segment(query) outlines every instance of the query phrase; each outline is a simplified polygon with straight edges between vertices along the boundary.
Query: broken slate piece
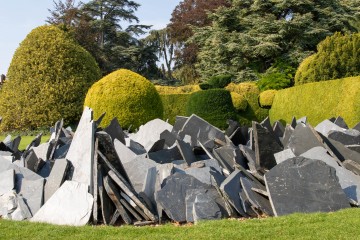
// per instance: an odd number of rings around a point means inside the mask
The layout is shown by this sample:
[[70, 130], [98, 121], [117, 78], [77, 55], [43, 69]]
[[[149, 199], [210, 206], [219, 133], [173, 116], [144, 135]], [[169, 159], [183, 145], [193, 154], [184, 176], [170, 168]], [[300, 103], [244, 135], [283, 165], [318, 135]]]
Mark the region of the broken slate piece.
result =
[[212, 198], [206, 194], [201, 194], [201, 193], [196, 196], [195, 201], [193, 205], [193, 214], [194, 222], [197, 222], [201, 220], [208, 220], [221, 219], [222, 216], [220, 208]]
[[176, 160], [181, 160], [182, 158], [182, 156], [177, 146], [175, 146], [169, 149], [166, 149], [155, 152], [152, 152], [148, 154], [148, 157], [155, 162], [160, 164], [171, 163]]
[[164, 139], [165, 141], [165, 146], [168, 148], [172, 147], [174, 145], [177, 138], [177, 135], [176, 135], [172, 133], [168, 130], [164, 130], [160, 135], [160, 139]]
[[[98, 165], [98, 188], [100, 200], [101, 211], [102, 215], [103, 223], [107, 225], [111, 224], [112, 217], [115, 215], [116, 208], [106, 192], [106, 191], [103, 184], [103, 176], [105, 172], [101, 165]], [[117, 215], [120, 216], [120, 214]]]
[[14, 184], [15, 178], [15, 174], [13, 169], [9, 169], [9, 170], [2, 172], [0, 172], [0, 196], [8, 192], [9, 192], [14, 189], [15, 185]]
[[32, 215], [35, 215], [43, 205], [43, 196], [45, 179], [31, 180], [23, 179], [21, 185], [21, 190], [19, 194], [23, 197]]
[[194, 177], [201, 182], [206, 184], [211, 185], [211, 176], [210, 171], [211, 171], [210, 167], [205, 167], [201, 168], [189, 168], [185, 169], [185, 173]]
[[323, 147], [322, 143], [320, 141], [315, 134], [318, 134], [308, 125], [304, 125], [306, 124], [299, 123], [294, 130], [294, 131], [289, 140], [289, 141], [288, 145], [284, 147], [286, 148], [290, 148], [296, 156], [298, 156], [314, 147], [320, 146]]
[[82, 226], [86, 225], [89, 221], [93, 205], [93, 199], [92, 195], [88, 193], [88, 185], [86, 184], [73, 181], [65, 181], [64, 183], [34, 216], [31, 220], [33, 222], [43, 222], [60, 225]]
[[110, 124], [103, 130], [110, 135], [112, 140], [115, 141], [115, 139], [116, 139], [122, 143], [125, 144], [125, 135], [122, 128], [121, 127], [119, 123], [117, 118], [115, 116], [115, 118], [111, 120]]
[[324, 120], [324, 121], [318, 124], [315, 128], [316, 131], [320, 133], [324, 136], [327, 137], [330, 131], [334, 130], [339, 131], [345, 131], [346, 129], [340, 127], [334, 123], [328, 120]]
[[116, 139], [115, 138], [114, 143], [115, 150], [119, 158], [122, 163], [123, 164], [127, 163], [131, 161], [139, 155], [136, 154], [130, 149], [120, 141]]
[[45, 185], [44, 194], [44, 202], [46, 202], [60, 187], [63, 182], [64, 182], [67, 171], [69, 167], [69, 162], [65, 159], [56, 159], [55, 162], [50, 174]]
[[342, 117], [339, 116], [335, 119], [334, 124], [335, 124], [342, 128], [347, 129], [348, 129], [348, 126], [345, 121]]
[[285, 161], [277, 165], [265, 174], [265, 180], [269, 195], [270, 200], [275, 216], [280, 216], [297, 212], [305, 213], [316, 212], [328, 212], [350, 207], [349, 202], [338, 181], [335, 169], [321, 161], [309, 159], [302, 157], [297, 157]]
[[296, 157], [292, 150], [290, 149], [286, 149], [282, 151], [274, 154], [275, 159], [277, 164], [278, 164], [286, 160], [291, 158]]
[[183, 127], [185, 123], [188, 119], [188, 117], [182, 116], [176, 116], [175, 122], [173, 128], [171, 132], [172, 133], [176, 135], [178, 134], [178, 133]]
[[285, 128], [281, 122], [280, 121], [276, 121], [274, 124], [273, 129], [274, 133], [279, 139], [282, 138], [283, 138], [285, 132]]
[[360, 132], [356, 130], [350, 129], [352, 130], [347, 130], [342, 132], [336, 131], [330, 131], [328, 135], [328, 138], [339, 142], [343, 144], [344, 145], [359, 145], [360, 143]]
[[29, 219], [33, 216], [32, 215], [28, 207], [25, 202], [24, 198], [21, 196], [17, 195], [16, 201], [17, 203], [17, 207], [15, 211], [11, 214], [11, 219], [16, 221], [20, 221]]
[[186, 164], [190, 165], [194, 162], [196, 162], [196, 157], [193, 152], [192, 149], [192, 148], [189, 144], [184, 142], [185, 141], [180, 140], [176, 140], [176, 144], [182, 156], [182, 160], [183, 159], [188, 163]]
[[37, 157], [32, 148], [27, 155], [24, 161], [25, 163], [25, 167], [31, 170], [36, 173], [44, 166], [45, 162], [43, 159]]

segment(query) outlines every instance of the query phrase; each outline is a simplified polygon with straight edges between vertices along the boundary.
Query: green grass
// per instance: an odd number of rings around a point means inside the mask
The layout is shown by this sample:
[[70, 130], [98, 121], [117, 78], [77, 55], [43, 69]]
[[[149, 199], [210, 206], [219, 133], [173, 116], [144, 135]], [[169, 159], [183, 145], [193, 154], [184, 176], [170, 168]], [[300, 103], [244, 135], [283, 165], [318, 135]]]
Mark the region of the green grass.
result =
[[159, 226], [136, 227], [130, 226], [113, 227], [103, 226], [89, 226], [79, 227], [57, 226], [46, 224], [0, 220], [0, 239], [92, 239], [104, 239], [108, 240], [115, 239], [208, 239], [357, 239], [360, 235], [360, 209], [347, 209], [334, 213], [294, 214], [283, 217], [262, 219], [206, 221], [192, 226], [187, 225], [183, 226], [175, 226], [170, 224]]
[[[19, 150], [24, 150], [31, 142], [35, 137], [36, 136], [21, 136], [21, 141], [19, 146]], [[41, 143], [43, 143], [49, 140], [50, 136], [48, 135], [44, 135], [46, 136], [42, 136]], [[0, 135], [0, 141], [4, 140], [6, 136], [4, 135]], [[12, 136], [13, 138], [17, 136], [14, 136], [16, 135]], [[0, 237], [1, 239], [1, 234]]]

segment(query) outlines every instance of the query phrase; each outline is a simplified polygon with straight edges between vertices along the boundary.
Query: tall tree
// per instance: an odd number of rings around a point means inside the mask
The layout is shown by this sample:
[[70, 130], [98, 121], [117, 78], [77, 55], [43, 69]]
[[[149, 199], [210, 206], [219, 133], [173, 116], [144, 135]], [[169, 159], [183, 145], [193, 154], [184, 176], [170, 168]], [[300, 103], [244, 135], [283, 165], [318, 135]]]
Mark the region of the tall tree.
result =
[[248, 0], [233, 0], [230, 8], [220, 8], [211, 16], [212, 24], [195, 30], [195, 34], [192, 39], [200, 48], [197, 67], [203, 78], [222, 73], [228, 73], [237, 76], [237, 81], [256, 79], [257, 73], [265, 72], [270, 67], [277, 62], [284, 62], [295, 67], [307, 56], [313, 53], [316, 49], [316, 45], [326, 37], [336, 32], [349, 32], [357, 30], [351, 24], [355, 12], [353, 8], [336, 0], [325, 0], [303, 1], [294, 0], [272, 1]]
[[64, 25], [64, 26], [69, 28], [76, 25], [78, 23], [79, 15], [79, 11], [80, 3], [76, 4], [76, 0], [65, 0], [65, 2], [61, 1], [57, 2], [53, 0], [54, 7], [53, 11], [52, 9], [48, 9], [50, 15], [47, 19], [46, 22], [47, 22], [53, 25]]

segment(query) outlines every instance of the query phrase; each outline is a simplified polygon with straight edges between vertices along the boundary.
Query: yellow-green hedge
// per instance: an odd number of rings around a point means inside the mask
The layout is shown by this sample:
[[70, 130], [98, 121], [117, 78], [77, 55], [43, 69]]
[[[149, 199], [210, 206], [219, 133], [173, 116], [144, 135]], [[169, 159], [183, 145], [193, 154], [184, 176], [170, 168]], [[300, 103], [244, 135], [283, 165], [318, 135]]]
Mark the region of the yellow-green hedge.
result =
[[360, 76], [347, 78], [306, 84], [278, 91], [274, 99], [272, 107], [270, 111], [270, 117], [272, 121], [280, 120], [281, 119], [289, 123], [294, 115], [297, 118], [307, 116], [309, 121], [312, 125], [316, 125], [325, 119], [339, 116], [343, 117], [349, 126], [352, 127], [360, 121]]
[[274, 98], [276, 94], [277, 90], [267, 90], [265, 91], [260, 93], [259, 100], [260, 106], [263, 107], [271, 107], [273, 103]]
[[175, 87], [171, 86], [164, 86], [156, 85], [155, 87], [158, 92], [162, 95], [171, 94], [189, 94], [201, 90], [199, 86], [200, 85], [188, 85]]
[[161, 94], [160, 97], [162, 101], [164, 110], [164, 114], [163, 119], [169, 121], [169, 123], [174, 124], [176, 119], [176, 116], [186, 116], [186, 108], [188, 100], [191, 94]]
[[248, 103], [244, 96], [239, 94], [235, 92], [230, 92], [231, 94], [232, 101], [234, 106], [237, 111], [245, 111], [248, 105]]
[[132, 124], [132, 129], [137, 128], [141, 125], [153, 119], [163, 117], [163, 106], [160, 97], [153, 84], [145, 78], [138, 74], [126, 69], [120, 69], [106, 76], [94, 84], [89, 90], [86, 96], [84, 105], [94, 109], [94, 119], [98, 118], [103, 112], [107, 112], [102, 122], [102, 126], [106, 126], [115, 117], [117, 117], [122, 127], [127, 128]]

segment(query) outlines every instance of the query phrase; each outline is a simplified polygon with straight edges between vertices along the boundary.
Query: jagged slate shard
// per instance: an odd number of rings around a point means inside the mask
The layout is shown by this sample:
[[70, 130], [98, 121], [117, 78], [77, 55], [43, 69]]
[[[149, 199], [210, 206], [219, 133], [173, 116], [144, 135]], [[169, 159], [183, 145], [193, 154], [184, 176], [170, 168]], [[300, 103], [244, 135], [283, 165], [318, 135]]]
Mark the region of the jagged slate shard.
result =
[[345, 121], [342, 117], [339, 116], [335, 119], [334, 124], [335, 124], [342, 128], [347, 129], [349, 128]]
[[350, 207], [348, 200], [337, 179], [336, 172], [334, 168], [321, 161], [309, 159], [302, 157], [296, 157], [280, 163], [265, 174], [265, 180], [269, 195], [270, 200], [275, 216], [280, 216], [297, 212], [305, 213], [316, 212], [328, 212]]
[[334, 140], [330, 139], [324, 139], [327, 145], [340, 161], [351, 160], [352, 160], [360, 164], [360, 153], [351, 150], [347, 148], [342, 144]]
[[2, 172], [0, 172], [0, 196], [14, 189], [15, 185], [14, 183], [15, 179], [15, 174], [13, 169], [9, 169], [9, 170]]
[[291, 125], [287, 125], [285, 128], [285, 129], [282, 141], [281, 141], [284, 147], [286, 147], [288, 145], [290, 138], [294, 131], [294, 127], [293, 129]]
[[181, 130], [188, 119], [188, 117], [182, 116], [176, 116], [175, 122], [173, 128], [171, 132], [172, 133], [177, 135], [180, 130]]
[[284, 147], [287, 148], [291, 149], [296, 156], [298, 156], [314, 147], [320, 146], [323, 147], [323, 145], [317, 137], [310, 126], [299, 123], [294, 130], [294, 131], [289, 140], [289, 141], [288, 145]]
[[346, 161], [342, 162], [343, 166], [347, 169], [358, 175], [360, 175], [360, 164], [354, 161], [350, 160], [344, 160]]
[[104, 131], [110, 135], [112, 140], [115, 141], [115, 139], [116, 139], [122, 143], [125, 144], [125, 135], [122, 128], [121, 127], [119, 123], [117, 118], [115, 117], [110, 123], [104, 130]]
[[241, 177], [240, 180], [243, 189], [251, 205], [260, 210], [264, 213], [269, 216], [274, 216], [271, 205], [269, 200], [263, 196], [253, 191], [252, 188], [256, 188], [259, 186], [258, 185], [247, 178], [245, 177]]
[[290, 149], [286, 149], [284, 150], [274, 154], [275, 159], [277, 164], [278, 164], [286, 160], [291, 158], [296, 157], [292, 150]]
[[0, 142], [0, 151], [12, 152], [13, 151], [2, 142]]
[[305, 116], [301, 118], [296, 121], [298, 125], [300, 123], [306, 124], [307, 122], [307, 117]]
[[[149, 168], [146, 174], [142, 190], [141, 191], [142, 193], [146, 195], [147, 199], [150, 201], [152, 209], [155, 209], [156, 203], [154, 196], [155, 191], [156, 191], [161, 188], [160, 184], [158, 180], [158, 176], [156, 167], [151, 167], [153, 168]], [[158, 187], [157, 185], [158, 183]]]
[[293, 117], [292, 120], [291, 124], [289, 125], [291, 125], [293, 129], [295, 129], [297, 125], [297, 121], [295, 117]]
[[211, 180], [210, 167], [205, 167], [201, 168], [189, 168], [185, 169], [185, 173], [194, 177], [201, 182], [206, 184], [211, 185]]
[[243, 209], [241, 200], [239, 196], [239, 193], [243, 191], [240, 184], [240, 180], [241, 172], [237, 169], [234, 171], [221, 183], [220, 188], [224, 195], [226, 195], [230, 203], [241, 216], [246, 216], [246, 214]]
[[276, 164], [274, 154], [283, 150], [283, 148], [276, 140], [273, 134], [259, 124], [255, 122], [253, 122], [254, 137], [255, 143], [256, 166], [258, 170], [268, 170], [275, 166]]
[[147, 144], [145, 147], [145, 149], [148, 153], [152, 152], [155, 152], [165, 149], [165, 139], [160, 139], [155, 142], [150, 142], [148, 146]]
[[40, 158], [40, 159], [38, 158], [33, 150], [30, 150], [24, 161], [25, 163], [25, 167], [31, 170], [36, 173], [37, 172], [44, 166], [45, 162], [46, 161], [42, 161], [44, 160]]
[[103, 179], [104, 186], [107, 193], [110, 198], [113, 202], [116, 207], [117, 210], [120, 214], [122, 218], [126, 224], [131, 224], [132, 222], [131, 218], [129, 216], [122, 205], [120, 201], [121, 199], [119, 192], [115, 185], [112, 181], [108, 176], [105, 176]]
[[39, 158], [40, 158], [45, 161], [49, 159], [49, 156], [51, 152], [51, 144], [50, 142], [46, 142], [46, 143], [41, 144], [37, 147], [33, 147], [32, 149], [35, 153], [38, 159]]
[[335, 131], [330, 131], [328, 135], [328, 138], [332, 139], [341, 143], [344, 145], [359, 145], [360, 143], [360, 132], [356, 130], [350, 129], [352, 130], [347, 130], [343, 132]]
[[176, 144], [182, 156], [182, 160], [183, 159], [188, 163], [186, 164], [190, 165], [194, 162], [196, 162], [196, 157], [192, 150], [191, 146], [187, 143], [181, 140], [176, 140]]
[[45, 185], [44, 194], [44, 202], [45, 202], [54, 194], [64, 181], [69, 167], [69, 162], [65, 159], [57, 159], [54, 164], [49, 176]]
[[193, 114], [187, 119], [187, 120], [184, 125], [179, 134], [183, 139], [185, 135], [189, 135], [191, 138], [191, 146], [199, 146], [197, 142], [205, 143], [210, 140], [218, 139], [221, 141], [226, 142], [225, 135], [221, 130], [211, 125], [207, 122], [201, 118]]
[[280, 121], [276, 121], [274, 124], [273, 129], [274, 133], [279, 139], [284, 137], [285, 129], [285, 128], [281, 122]]
[[201, 220], [208, 220], [221, 219], [222, 216], [221, 211], [219, 207], [216, 203], [209, 195], [199, 193], [196, 197], [193, 206], [193, 214], [194, 222], [197, 222]]
[[169, 149], [166, 149], [155, 152], [152, 152], [148, 154], [148, 156], [149, 158], [157, 163], [162, 164], [171, 163], [174, 161], [183, 159], [182, 158], [182, 156], [177, 146], [175, 146]]
[[224, 146], [216, 149], [214, 149], [214, 152], [216, 152], [217, 156], [222, 159], [222, 163], [223, 161], [228, 167], [226, 168], [230, 171], [232, 171], [234, 169], [235, 161], [235, 148], [230, 146]]
[[345, 131], [346, 129], [340, 127], [334, 123], [328, 120], [324, 120], [324, 121], [318, 124], [315, 128], [316, 131], [320, 133], [324, 136], [327, 137], [330, 131], [334, 130], [339, 131]]
[[18, 150], [19, 145], [21, 140], [21, 138], [22, 137], [18, 136], [15, 138], [7, 144], [6, 144], [13, 152], [17, 152]]
[[273, 134], [273, 127], [271, 125], [269, 117], [268, 116], [259, 124], [264, 128], [266, 128], [269, 132]]
[[89, 185], [91, 189], [92, 183], [92, 173], [94, 150], [94, 141], [95, 125], [93, 119], [93, 110], [87, 107], [84, 110], [70, 147], [66, 156], [66, 159], [70, 161], [73, 167], [72, 171], [72, 180]]
[[64, 183], [43, 206], [33, 217], [31, 220], [33, 222], [44, 222], [52, 224], [62, 225], [66, 225], [81, 226], [86, 225], [89, 221], [93, 204], [93, 199], [92, 195], [88, 193], [88, 185], [86, 184], [73, 181], [65, 181]]
[[114, 141], [114, 147], [117, 154], [119, 158], [122, 163], [123, 164], [127, 163], [131, 161], [137, 157], [138, 155], [136, 154], [130, 149], [120, 141], [116, 139]]
[[174, 136], [176, 135], [172, 133], [168, 130], [164, 130], [160, 135], [160, 139], [164, 139], [165, 140], [165, 144], [168, 148], [173, 146], [174, 145], [176, 140], [177, 140], [177, 136]]
[[98, 187], [100, 199], [101, 210], [103, 222], [104, 224], [109, 225], [111, 221], [114, 214], [115, 214], [116, 208], [113, 203], [112, 201], [107, 194], [103, 184], [103, 173], [104, 171], [101, 165], [98, 165]]
[[324, 162], [331, 167], [335, 168], [337, 177], [339, 182], [347, 197], [357, 202], [360, 201], [360, 176], [356, 175], [352, 172], [340, 166], [335, 159], [328, 155], [326, 149], [321, 147], [314, 147], [300, 156], [302, 156], [310, 159], [319, 160]]
[[186, 222], [186, 204], [185, 206], [186, 191], [192, 189], [207, 189], [211, 187], [206, 184], [202, 183], [195, 178], [189, 175], [185, 174], [175, 173], [166, 179], [166, 183], [164, 187], [154, 195], [156, 195], [155, 197], [158, 203], [162, 206], [169, 218], [177, 222]]
[[149, 159], [142, 155], [140, 155], [134, 159], [130, 162], [124, 164], [125, 171], [126, 171], [129, 178], [131, 184], [134, 188], [137, 193], [139, 193], [142, 191], [144, 182], [145, 182], [146, 174], [150, 168], [155, 167], [158, 165], [157, 163], [150, 159]]
[[229, 137], [233, 135], [241, 126], [239, 123], [239, 122], [229, 119], [227, 121], [228, 127], [225, 132], [225, 136], [226, 135]]
[[71, 145], [72, 144], [66, 144], [60, 147], [55, 150], [53, 158], [56, 159], [60, 159], [65, 158], [68, 152]]
[[166, 122], [160, 119], [155, 119], [153, 120], [148, 122], [144, 125], [140, 126], [139, 131], [135, 134], [129, 136], [132, 140], [137, 142], [141, 144], [142, 146], [146, 146], [154, 144], [156, 141], [160, 140], [160, 134], [166, 130], [170, 132], [172, 131], [173, 127], [173, 126]]
[[29, 219], [33, 216], [32, 215], [28, 207], [25, 202], [24, 198], [18, 195], [17, 194], [16, 200], [17, 204], [17, 208], [15, 210], [11, 215], [11, 219], [16, 221], [20, 221], [24, 220]]
[[22, 181], [20, 195], [22, 195], [32, 215], [35, 215], [43, 205], [43, 196], [45, 179], [31, 180], [23, 179]]
[[14, 212], [14, 210], [17, 208], [16, 197], [17, 199], [17, 195], [14, 191], [10, 191], [2, 195], [0, 195], [0, 217], [1, 215], [3, 219], [11, 219], [11, 215], [10, 214]]

